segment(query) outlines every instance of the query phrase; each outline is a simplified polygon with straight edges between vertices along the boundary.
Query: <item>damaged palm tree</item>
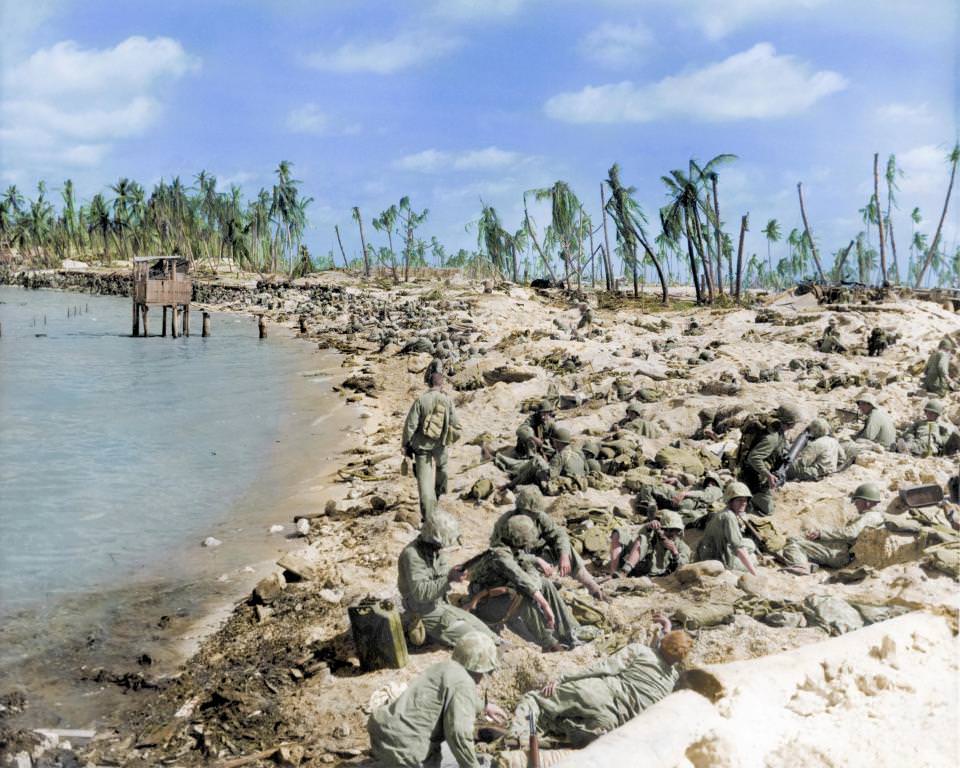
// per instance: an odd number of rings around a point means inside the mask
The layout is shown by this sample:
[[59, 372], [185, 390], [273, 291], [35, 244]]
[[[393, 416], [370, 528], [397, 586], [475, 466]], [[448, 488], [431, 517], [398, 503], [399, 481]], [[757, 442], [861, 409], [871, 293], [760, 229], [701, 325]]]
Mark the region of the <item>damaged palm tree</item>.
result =
[[613, 219], [626, 261], [632, 265], [634, 274], [634, 297], [638, 293], [636, 275], [638, 245], [642, 247], [656, 269], [661, 285], [663, 304], [668, 301], [668, 290], [666, 278], [659, 262], [649, 243], [644, 227], [646, 218], [639, 204], [632, 196], [635, 191], [635, 187], [624, 187], [620, 181], [618, 165], [616, 163], [609, 169], [607, 183], [611, 192], [611, 198], [606, 202], [607, 211]]

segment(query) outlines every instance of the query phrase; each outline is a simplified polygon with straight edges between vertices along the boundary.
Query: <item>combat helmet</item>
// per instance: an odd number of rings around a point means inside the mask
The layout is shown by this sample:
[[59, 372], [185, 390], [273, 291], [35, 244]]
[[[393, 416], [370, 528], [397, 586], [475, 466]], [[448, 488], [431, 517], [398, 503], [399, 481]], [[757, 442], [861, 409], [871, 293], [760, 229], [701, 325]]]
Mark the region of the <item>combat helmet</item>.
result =
[[791, 426], [799, 422], [801, 417], [800, 411], [795, 405], [789, 404], [782, 404], [776, 409], [775, 414], [783, 425]]
[[938, 399], [930, 399], [924, 406], [924, 411], [934, 413], [938, 416], [942, 416], [944, 409], [944, 405], [942, 401]]
[[469, 632], [458, 641], [452, 653], [452, 658], [469, 672], [481, 674], [493, 671], [498, 665], [496, 645], [491, 637], [480, 632]]
[[552, 440], [559, 443], [569, 445], [572, 441], [572, 436], [569, 430], [563, 427], [559, 427], [553, 431]]
[[877, 408], [879, 407], [874, 396], [870, 392], [865, 392], [856, 397], [855, 403], [858, 404], [863, 403], [869, 405], [873, 408]]
[[938, 349], [945, 351], [952, 351], [954, 348], [954, 344], [949, 338], [945, 338], [940, 341], [938, 345]]
[[532, 519], [526, 515], [522, 514], [517, 514], [510, 517], [507, 522], [504, 537], [507, 543], [512, 547], [519, 550], [526, 550], [535, 544], [538, 537], [538, 533], [536, 525]]
[[738, 481], [731, 482], [725, 487], [723, 497], [725, 502], [729, 502], [736, 498], [752, 498], [753, 495], [747, 485]]
[[665, 510], [660, 513], [660, 519], [661, 525], [664, 530], [675, 530], [684, 531], [684, 524], [681, 515], [674, 511], [670, 510]]
[[421, 541], [441, 547], [448, 547], [456, 543], [459, 539], [459, 526], [457, 521], [452, 515], [437, 510], [433, 515], [428, 516], [422, 525], [419, 535]]
[[830, 427], [827, 421], [821, 418], [816, 418], [808, 426], [807, 430], [811, 438], [819, 438], [830, 434]]
[[851, 495], [851, 499], [860, 499], [871, 502], [880, 502], [882, 499], [882, 493], [878, 485], [872, 482], [865, 482], [858, 486]]
[[534, 485], [524, 485], [517, 489], [515, 500], [515, 507], [517, 511], [529, 513], [540, 511], [544, 509], [544, 498], [539, 488]]

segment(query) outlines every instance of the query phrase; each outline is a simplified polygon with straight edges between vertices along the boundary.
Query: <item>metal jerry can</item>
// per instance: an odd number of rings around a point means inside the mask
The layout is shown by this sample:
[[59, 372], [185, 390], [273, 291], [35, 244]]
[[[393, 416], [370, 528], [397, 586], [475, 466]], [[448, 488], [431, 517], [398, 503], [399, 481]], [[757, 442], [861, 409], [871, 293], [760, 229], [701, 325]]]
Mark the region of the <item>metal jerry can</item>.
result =
[[399, 613], [392, 601], [366, 598], [347, 609], [353, 638], [362, 671], [372, 671], [384, 668], [403, 668], [408, 662], [408, 653], [402, 623]]

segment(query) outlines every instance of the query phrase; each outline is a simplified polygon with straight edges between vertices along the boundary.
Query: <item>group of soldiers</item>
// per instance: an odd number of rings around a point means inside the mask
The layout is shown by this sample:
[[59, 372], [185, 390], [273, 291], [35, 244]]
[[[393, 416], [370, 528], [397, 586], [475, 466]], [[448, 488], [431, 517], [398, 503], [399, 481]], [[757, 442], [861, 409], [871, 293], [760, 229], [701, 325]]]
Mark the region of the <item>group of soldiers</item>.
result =
[[[509, 476], [515, 504], [495, 521], [487, 548], [468, 562], [451, 567], [444, 550], [459, 543], [457, 519], [437, 506], [447, 488], [447, 450], [459, 438], [460, 426], [452, 400], [443, 390], [444, 374], [440, 363], [427, 370], [429, 389], [414, 402], [404, 424], [402, 443], [404, 458], [413, 461], [423, 518], [419, 534], [399, 554], [398, 579], [407, 636], [415, 644], [432, 643], [453, 648], [450, 659], [428, 668], [392, 703], [374, 711], [368, 724], [373, 755], [387, 766], [437, 765], [443, 740], [461, 768], [481, 765], [474, 748], [474, 723], [479, 712], [505, 728], [505, 738], [520, 738], [533, 720], [538, 732], [578, 747], [621, 724], [671, 692], [694, 640], [683, 630], [673, 630], [667, 618], [657, 614], [654, 644], [632, 643], [594, 667], [565, 676], [523, 696], [512, 718], [493, 702], [481, 704], [476, 684], [496, 667], [504, 627], [547, 652], [565, 650], [597, 637], [597, 629], [579, 623], [554, 580], [570, 575], [597, 600], [609, 600], [573, 544], [568, 530], [547, 513], [544, 496], [586, 489], [592, 478], [614, 470], [631, 445], [622, 429], [643, 435], [649, 427], [634, 408], [606, 441], [577, 443], [569, 430], [557, 424], [553, 399], [545, 398], [519, 426], [512, 449], [484, 454]], [[786, 438], [802, 418], [795, 406], [782, 405], [769, 415], [740, 422], [742, 437], [735, 456], [735, 479], [725, 483], [714, 471], [685, 488], [671, 480], [638, 490], [639, 524], [620, 524], [611, 531], [605, 578], [667, 575], [691, 561], [718, 560], [726, 568], [756, 574], [763, 544], [746, 518], [759, 519], [774, 512], [774, 490], [791, 480], [817, 480], [848, 465], [861, 449], [896, 450], [927, 457], [960, 448], [956, 429], [942, 421], [944, 406], [938, 398], [924, 403], [924, 417], [898, 435], [894, 422], [867, 392], [855, 401], [865, 422], [857, 432], [841, 442], [825, 419], [816, 418], [802, 431], [803, 443]], [[766, 555], [792, 573], [803, 574], [822, 566], [841, 569], [852, 560], [852, 547], [863, 530], [882, 525], [882, 488], [870, 482], [859, 485], [850, 496], [857, 516], [844, 527], [811, 531]], [[934, 395], [950, 389], [948, 341], [932, 354], [924, 381]], [[693, 551], [683, 539], [689, 525], [703, 526], [703, 536]], [[466, 583], [466, 596], [454, 597], [454, 584]]]

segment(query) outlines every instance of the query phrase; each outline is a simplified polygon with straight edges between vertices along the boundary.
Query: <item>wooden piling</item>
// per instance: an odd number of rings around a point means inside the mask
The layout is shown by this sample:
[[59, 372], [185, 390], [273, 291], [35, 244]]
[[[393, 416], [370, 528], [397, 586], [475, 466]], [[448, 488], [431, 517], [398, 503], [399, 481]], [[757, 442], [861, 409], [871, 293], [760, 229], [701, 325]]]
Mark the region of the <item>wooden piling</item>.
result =
[[165, 338], [167, 334], [168, 312], [168, 308], [165, 304], [162, 308], [162, 320], [161, 329], [162, 327], [161, 336]]
[[299, 318], [299, 331], [302, 335], [307, 333], [306, 318], [303, 314]]
[[142, 306], [142, 316], [143, 336], [146, 337], [149, 335], [148, 328], [148, 315], [149, 309], [148, 305], [144, 304]]
[[140, 333], [139, 312], [140, 309], [138, 304], [135, 302], [133, 302], [132, 331], [132, 337], [139, 337]]
[[258, 322], [259, 338], [262, 339], [267, 338], [267, 328], [265, 319], [262, 315], [258, 317]]
[[177, 324], [178, 318], [178, 309], [177, 305], [172, 305], [171, 322], [170, 329], [172, 338], [177, 338], [178, 334]]
[[203, 311], [202, 316], [202, 337], [205, 338], [210, 336], [210, 316], [209, 312]]
[[185, 337], [190, 337], [190, 325], [189, 318], [190, 316], [189, 305], [184, 305], [183, 310], [183, 323], [182, 321], [183, 335]]

